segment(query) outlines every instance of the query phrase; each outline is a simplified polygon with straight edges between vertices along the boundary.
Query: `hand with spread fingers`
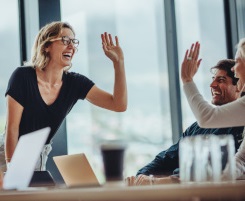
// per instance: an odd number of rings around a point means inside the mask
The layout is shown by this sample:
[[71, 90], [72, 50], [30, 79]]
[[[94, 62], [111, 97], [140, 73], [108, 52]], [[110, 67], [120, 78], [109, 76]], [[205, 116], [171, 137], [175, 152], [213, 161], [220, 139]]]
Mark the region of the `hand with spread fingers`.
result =
[[116, 44], [115, 46], [111, 35], [110, 33], [109, 35], [106, 31], [104, 34], [101, 34], [102, 44], [105, 55], [109, 58], [114, 62], [124, 61], [124, 57], [123, 52], [119, 44], [119, 41], [117, 36], [115, 36], [115, 40]]
[[183, 83], [190, 82], [194, 79], [193, 78], [197, 71], [200, 65], [201, 61], [201, 59], [199, 59], [200, 43], [198, 42], [194, 43], [196, 44], [192, 44], [190, 49], [186, 51], [184, 59], [182, 63], [181, 76], [182, 81]]

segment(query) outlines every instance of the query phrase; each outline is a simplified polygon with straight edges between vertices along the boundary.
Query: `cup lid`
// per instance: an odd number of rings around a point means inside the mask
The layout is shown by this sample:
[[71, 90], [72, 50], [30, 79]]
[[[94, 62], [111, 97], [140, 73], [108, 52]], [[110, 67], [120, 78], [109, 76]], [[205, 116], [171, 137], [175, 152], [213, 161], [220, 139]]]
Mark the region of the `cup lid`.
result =
[[100, 147], [100, 148], [104, 150], [119, 149], [125, 149], [127, 146], [125, 141], [121, 140], [108, 140], [101, 142]]

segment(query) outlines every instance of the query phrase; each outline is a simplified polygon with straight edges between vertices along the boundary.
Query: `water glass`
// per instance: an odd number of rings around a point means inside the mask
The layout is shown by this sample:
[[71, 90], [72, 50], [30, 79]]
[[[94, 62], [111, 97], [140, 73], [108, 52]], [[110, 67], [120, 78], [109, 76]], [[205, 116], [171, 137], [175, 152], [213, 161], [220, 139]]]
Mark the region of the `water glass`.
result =
[[203, 182], [207, 181], [216, 182], [221, 182], [222, 178], [223, 171], [226, 167], [227, 171], [227, 175], [226, 180], [235, 180], [235, 157], [234, 159], [235, 152], [234, 139], [232, 135], [215, 135], [212, 134], [208, 135], [202, 135], [187, 137], [183, 138], [180, 142], [179, 154], [180, 176], [180, 180], [183, 182]]

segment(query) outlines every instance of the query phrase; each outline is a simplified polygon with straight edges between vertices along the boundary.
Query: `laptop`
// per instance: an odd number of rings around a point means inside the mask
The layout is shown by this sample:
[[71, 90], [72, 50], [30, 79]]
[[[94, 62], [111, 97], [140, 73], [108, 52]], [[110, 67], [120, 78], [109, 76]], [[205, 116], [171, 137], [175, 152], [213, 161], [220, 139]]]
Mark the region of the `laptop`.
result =
[[79, 153], [81, 154], [65, 155], [52, 157], [67, 187], [83, 187], [96, 186], [100, 186], [100, 184], [85, 154], [83, 153]]
[[50, 132], [50, 128], [46, 126], [46, 128], [41, 129], [24, 135], [19, 138], [18, 142], [11, 160], [11, 162], [5, 174], [3, 181], [3, 189], [27, 189], [32, 178], [35, 168], [36, 164], [44, 146]]

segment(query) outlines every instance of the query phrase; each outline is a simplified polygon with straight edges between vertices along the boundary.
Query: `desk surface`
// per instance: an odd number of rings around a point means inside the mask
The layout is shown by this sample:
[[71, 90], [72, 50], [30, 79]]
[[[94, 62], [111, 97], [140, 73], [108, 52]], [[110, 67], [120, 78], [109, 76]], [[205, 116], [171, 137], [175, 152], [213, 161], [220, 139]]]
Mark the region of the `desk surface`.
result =
[[200, 198], [200, 200], [245, 200], [245, 181], [238, 181], [233, 183], [205, 184], [170, 184], [166, 185], [146, 186], [135, 186], [131, 187], [123, 186], [120, 187], [116, 186], [108, 186], [88, 188], [72, 188], [68, 189], [64, 188], [46, 189], [45, 188], [37, 190], [23, 191], [0, 191], [0, 200], [9, 201], [14, 201], [18, 200], [22, 201], [28, 201], [32, 200], [39, 201], [57, 200], [62, 201], [67, 200], [71, 201], [76, 200], [83, 201], [118, 201], [116, 200], [125, 201], [146, 201], [169, 200], [167, 201], [176, 200], [195, 200], [195, 198]]

